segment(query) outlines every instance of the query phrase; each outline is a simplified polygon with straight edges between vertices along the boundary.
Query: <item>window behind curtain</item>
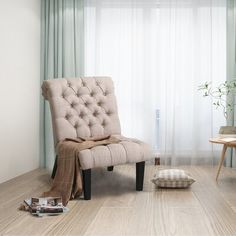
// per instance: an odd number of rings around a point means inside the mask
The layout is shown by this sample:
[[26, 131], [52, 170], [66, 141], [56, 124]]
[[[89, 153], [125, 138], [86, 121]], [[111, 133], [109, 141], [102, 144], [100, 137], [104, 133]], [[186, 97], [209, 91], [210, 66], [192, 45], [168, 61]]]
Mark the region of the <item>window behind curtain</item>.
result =
[[[199, 1], [191, 0], [174, 1], [170, 0], [149, 1], [141, 0], [126, 1], [122, 0], [88, 0], [85, 4], [85, 75], [110, 75], [114, 80], [123, 135], [139, 138], [151, 144], [154, 150], [157, 146], [157, 131], [160, 138], [160, 148], [163, 155], [176, 163], [180, 160], [186, 163], [190, 160], [205, 161], [211, 161], [212, 149], [208, 141], [209, 137], [213, 136], [218, 132], [219, 126], [224, 124], [224, 118], [220, 111], [213, 110], [210, 99], [203, 99], [197, 90], [198, 85], [206, 81], [212, 81], [213, 85], [226, 81], [226, 0], [203, 0]], [[156, 129], [156, 109], [160, 109], [160, 129]]]

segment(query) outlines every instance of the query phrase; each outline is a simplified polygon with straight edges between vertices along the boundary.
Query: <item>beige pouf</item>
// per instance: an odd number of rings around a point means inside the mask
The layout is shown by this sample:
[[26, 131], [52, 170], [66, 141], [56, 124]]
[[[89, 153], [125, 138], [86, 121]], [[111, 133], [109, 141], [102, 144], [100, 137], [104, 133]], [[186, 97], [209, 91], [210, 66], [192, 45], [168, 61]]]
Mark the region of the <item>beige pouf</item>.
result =
[[157, 187], [166, 188], [188, 188], [191, 184], [195, 182], [195, 181], [190, 174], [183, 170], [179, 169], [166, 169], [164, 170], [159, 170], [157, 174], [155, 176], [154, 174], [154, 179], [152, 179], [152, 181]]

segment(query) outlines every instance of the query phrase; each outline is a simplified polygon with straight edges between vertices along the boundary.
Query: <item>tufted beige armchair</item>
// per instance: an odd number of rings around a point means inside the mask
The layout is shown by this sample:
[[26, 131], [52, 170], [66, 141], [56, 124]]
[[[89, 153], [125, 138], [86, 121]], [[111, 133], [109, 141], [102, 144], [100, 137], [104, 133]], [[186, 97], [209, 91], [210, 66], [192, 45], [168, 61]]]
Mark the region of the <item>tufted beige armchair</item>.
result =
[[[108, 77], [85, 77], [81, 78], [68, 78], [47, 80], [43, 82], [42, 89], [44, 98], [49, 101], [51, 112], [55, 145], [66, 138], [89, 137], [104, 135], [115, 135], [121, 138], [121, 143], [111, 144], [104, 146], [98, 146], [91, 149], [86, 149], [79, 152], [78, 157], [83, 176], [83, 180], [84, 198], [87, 200], [91, 198], [91, 169], [99, 167], [108, 167], [108, 171], [112, 171], [114, 165], [129, 163], [136, 163], [136, 191], [142, 191], [145, 165], [145, 160], [152, 158], [151, 152], [148, 145], [136, 139], [126, 139], [121, 136], [121, 132], [114, 89], [112, 80]], [[55, 176], [57, 162], [55, 161], [52, 178]]]

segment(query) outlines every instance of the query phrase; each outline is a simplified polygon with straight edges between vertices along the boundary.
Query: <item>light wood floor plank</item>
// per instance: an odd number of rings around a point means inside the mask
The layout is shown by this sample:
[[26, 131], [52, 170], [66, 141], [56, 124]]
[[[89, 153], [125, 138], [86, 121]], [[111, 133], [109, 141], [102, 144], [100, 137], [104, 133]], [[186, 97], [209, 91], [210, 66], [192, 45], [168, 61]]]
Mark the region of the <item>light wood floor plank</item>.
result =
[[70, 211], [66, 214], [54, 217], [49, 217], [39, 218], [31, 216], [29, 213], [18, 211], [17, 208], [24, 199], [33, 196], [38, 196], [44, 191], [48, 190], [50, 181], [49, 173], [45, 170], [36, 170], [19, 177], [0, 185], [0, 235], [85, 235], [89, 236], [94, 235], [136, 235], [140, 236], [153, 235], [187, 235], [205, 236], [212, 235], [236, 235], [236, 170], [223, 167], [217, 183], [215, 179], [216, 168], [195, 166], [189, 167], [181, 167], [191, 173], [196, 180], [191, 188], [179, 190], [157, 189], [150, 180], [158, 169], [167, 167], [147, 166], [145, 174], [144, 190], [141, 192], [135, 192], [135, 165], [127, 165], [115, 167], [113, 172], [108, 172], [104, 169], [97, 169], [92, 172], [92, 201], [74, 200], [69, 202]]
[[201, 183], [200, 187], [197, 185], [193, 186], [192, 190], [194, 194], [200, 203], [206, 214], [211, 224], [215, 235], [236, 235], [236, 214], [222, 195], [219, 185], [213, 178], [214, 173], [216, 168], [207, 168], [203, 167], [203, 168], [192, 167], [191, 170], [197, 172], [198, 174], [197, 178], [199, 183]]

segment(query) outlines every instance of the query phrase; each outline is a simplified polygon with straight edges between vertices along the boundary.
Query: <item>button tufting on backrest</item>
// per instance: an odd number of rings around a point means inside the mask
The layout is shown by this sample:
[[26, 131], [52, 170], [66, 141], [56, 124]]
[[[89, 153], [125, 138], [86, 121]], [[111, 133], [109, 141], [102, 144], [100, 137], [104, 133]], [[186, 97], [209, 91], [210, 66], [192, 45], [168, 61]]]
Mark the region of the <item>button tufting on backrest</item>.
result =
[[82, 120], [85, 115], [85, 113], [81, 112], [79, 116], [80, 118], [81, 116]]
[[75, 138], [81, 136], [87, 137], [92, 136], [97, 136], [107, 134], [120, 134], [120, 127], [116, 102], [114, 94], [113, 84], [110, 78], [104, 77], [85, 77], [81, 78], [56, 79], [44, 81], [42, 88], [44, 97], [49, 100], [51, 108], [53, 127], [54, 131], [55, 143], [66, 138]]
[[99, 113], [96, 109], [93, 113], [93, 116], [98, 116]]

